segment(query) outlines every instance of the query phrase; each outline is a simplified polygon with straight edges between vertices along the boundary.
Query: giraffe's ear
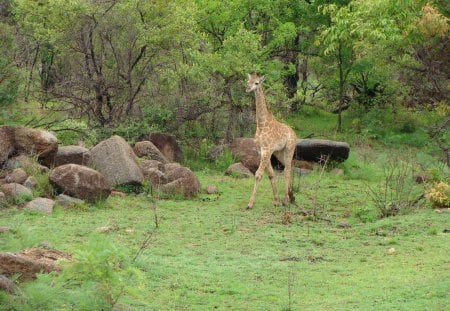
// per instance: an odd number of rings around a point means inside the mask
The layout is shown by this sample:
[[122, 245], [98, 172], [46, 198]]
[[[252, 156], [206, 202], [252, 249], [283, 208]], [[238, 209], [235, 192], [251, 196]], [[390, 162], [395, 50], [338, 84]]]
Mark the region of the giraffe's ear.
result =
[[260, 78], [260, 82], [262, 82], [267, 78], [265, 76], [261, 76]]

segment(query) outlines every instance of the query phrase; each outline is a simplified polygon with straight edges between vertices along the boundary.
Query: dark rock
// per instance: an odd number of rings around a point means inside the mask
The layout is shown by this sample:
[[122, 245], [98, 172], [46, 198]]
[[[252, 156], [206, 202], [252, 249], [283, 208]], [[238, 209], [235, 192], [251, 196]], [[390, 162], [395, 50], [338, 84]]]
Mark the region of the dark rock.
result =
[[328, 140], [312, 139], [300, 139], [297, 143], [295, 155], [295, 160], [301, 160], [317, 162], [324, 162], [328, 157], [328, 161], [342, 162], [348, 159], [350, 148], [348, 144], [344, 142], [332, 141]]
[[90, 168], [75, 164], [65, 164], [54, 169], [50, 174], [49, 179], [52, 185], [60, 192], [67, 194], [71, 196], [91, 202], [108, 197], [111, 192], [111, 186], [106, 178], [100, 173]]

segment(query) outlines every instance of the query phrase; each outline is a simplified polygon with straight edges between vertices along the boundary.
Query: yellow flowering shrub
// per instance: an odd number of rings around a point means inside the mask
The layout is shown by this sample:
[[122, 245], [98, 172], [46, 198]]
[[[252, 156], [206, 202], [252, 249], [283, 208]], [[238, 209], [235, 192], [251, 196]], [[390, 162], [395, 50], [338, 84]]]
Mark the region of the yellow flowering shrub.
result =
[[443, 182], [439, 182], [439, 183], [435, 185], [426, 191], [425, 195], [427, 199], [428, 199], [432, 202], [435, 207], [446, 208], [450, 208], [450, 187], [447, 183]]

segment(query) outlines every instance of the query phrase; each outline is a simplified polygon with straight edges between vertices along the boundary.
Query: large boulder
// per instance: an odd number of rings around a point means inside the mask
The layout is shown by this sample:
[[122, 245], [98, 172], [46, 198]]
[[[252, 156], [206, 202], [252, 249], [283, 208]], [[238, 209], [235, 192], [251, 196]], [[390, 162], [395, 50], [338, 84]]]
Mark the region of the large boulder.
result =
[[135, 154], [139, 157], [144, 157], [149, 159], [158, 161], [164, 164], [170, 162], [152, 142], [148, 141], [140, 141], [135, 144], [133, 150]]
[[336, 141], [315, 139], [300, 139], [297, 143], [295, 155], [295, 159], [300, 160], [310, 161], [317, 162], [323, 162], [326, 158], [329, 161], [343, 162], [348, 158], [350, 150], [348, 143]]
[[0, 129], [0, 166], [7, 160], [10, 155], [14, 153], [15, 149], [14, 144], [14, 128], [9, 126], [1, 126]]
[[152, 133], [149, 135], [141, 135], [138, 140], [141, 141], [149, 141], [153, 143], [170, 162], [180, 162], [184, 156], [180, 147], [173, 136], [167, 134], [159, 133]]
[[91, 160], [91, 156], [90, 152], [87, 148], [80, 146], [63, 146], [58, 149], [55, 159], [55, 166], [58, 166], [66, 164], [77, 164], [87, 166], [89, 166]]
[[54, 271], [61, 271], [61, 266], [56, 261], [60, 259], [72, 260], [71, 256], [68, 254], [57, 250], [36, 248], [31, 248], [18, 253], [0, 253], [0, 274], [10, 277], [18, 275], [20, 280], [23, 281], [36, 278], [36, 273], [48, 273]]
[[108, 197], [111, 192], [111, 186], [107, 179], [102, 174], [91, 168], [75, 164], [65, 164], [54, 169], [49, 176], [50, 183], [55, 187], [58, 192], [61, 192], [77, 198], [92, 202], [96, 200]]
[[230, 147], [232, 154], [239, 158], [242, 164], [249, 169], [252, 173], [256, 172], [259, 166], [261, 157], [260, 156], [259, 151], [257, 147], [253, 138], [235, 138], [230, 145]]
[[116, 135], [108, 139], [101, 142], [91, 149], [92, 166], [106, 177], [111, 186], [114, 186], [124, 184], [141, 184], [144, 178], [144, 177], [136, 161], [136, 156], [129, 144], [121, 137]]
[[39, 162], [48, 167], [52, 167], [58, 148], [58, 141], [54, 134], [44, 130], [28, 128], [24, 127], [18, 127], [14, 129], [14, 146], [16, 151], [20, 153], [34, 154], [38, 156]]

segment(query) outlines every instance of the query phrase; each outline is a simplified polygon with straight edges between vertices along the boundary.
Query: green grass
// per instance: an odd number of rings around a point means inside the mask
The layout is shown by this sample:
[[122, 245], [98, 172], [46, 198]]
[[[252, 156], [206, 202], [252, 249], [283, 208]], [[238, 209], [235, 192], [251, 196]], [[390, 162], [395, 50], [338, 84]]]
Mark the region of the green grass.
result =
[[[293, 213], [290, 225], [284, 225], [282, 221], [286, 208], [273, 207], [269, 182], [266, 177], [262, 183], [255, 207], [252, 211], [244, 210], [253, 184], [252, 179], [236, 179], [209, 172], [198, 172], [202, 185], [215, 184], [219, 189], [219, 195], [202, 195], [194, 201], [164, 200], [157, 203], [159, 226], [156, 230], [149, 198], [133, 195], [123, 198], [112, 197], [87, 209], [57, 209], [51, 216], [13, 209], [1, 210], [0, 226], [10, 226], [14, 230], [0, 236], [1, 251], [15, 251], [42, 244], [77, 254], [98, 236], [96, 228], [109, 225], [113, 230], [102, 234], [106, 249], [120, 250], [120, 260], [135, 257], [148, 231], [154, 232], [149, 245], [135, 261], [123, 266], [138, 270], [139, 277], [116, 279], [110, 283], [120, 289], [122, 285], [130, 289], [122, 293], [116, 306], [120, 310], [288, 310], [444, 310], [449, 306], [450, 275], [448, 269], [449, 238], [443, 231], [449, 224], [449, 212], [438, 213], [428, 208], [369, 223], [363, 223], [351, 213], [352, 208], [367, 204], [367, 199], [361, 189], [362, 181], [325, 172], [321, 178], [318, 173], [297, 179], [297, 200], [303, 208], [311, 209], [318, 204], [322, 220], [315, 221], [296, 213], [294, 207], [288, 208]], [[60, 276], [49, 275], [21, 286], [26, 299], [0, 297], [6, 301], [0, 305], [13, 306], [18, 310], [48, 309], [61, 310], [71, 309], [83, 310], [79, 302], [87, 299], [93, 306], [103, 306], [91, 292], [98, 289], [100, 283], [72, 284]], [[118, 277], [127, 275], [123, 267], [115, 270]], [[350, 228], [341, 228], [337, 225], [343, 221], [350, 223]], [[395, 253], [387, 254], [390, 247], [397, 249]], [[281, 175], [278, 179], [280, 191], [282, 187]]]

